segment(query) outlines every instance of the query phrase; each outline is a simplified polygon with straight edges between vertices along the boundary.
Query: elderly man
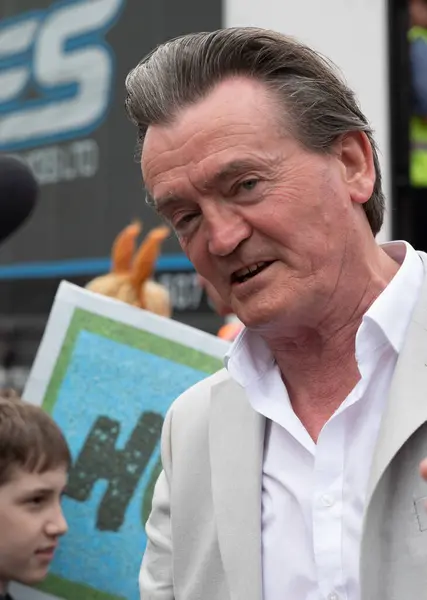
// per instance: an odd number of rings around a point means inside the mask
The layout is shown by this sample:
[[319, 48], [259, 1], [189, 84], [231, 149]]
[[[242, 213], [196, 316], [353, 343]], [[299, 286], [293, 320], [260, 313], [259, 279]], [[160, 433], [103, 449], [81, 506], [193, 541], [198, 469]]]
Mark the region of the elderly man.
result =
[[246, 326], [226, 358], [226, 368], [187, 391], [174, 404], [165, 421], [162, 439], [163, 471], [157, 483], [147, 528], [148, 544], [139, 576], [142, 600], [400, 600], [423, 598], [427, 592], [427, 485], [420, 475], [420, 463], [427, 453], [427, 258], [403, 241], [380, 246], [374, 241], [383, 221], [384, 204], [379, 163], [371, 128], [350, 90], [329, 63], [307, 47], [279, 33], [257, 29], [237, 28], [185, 36], [160, 46], [131, 72], [127, 80], [127, 109], [140, 134], [142, 174], [153, 205], [175, 230], [185, 253]]

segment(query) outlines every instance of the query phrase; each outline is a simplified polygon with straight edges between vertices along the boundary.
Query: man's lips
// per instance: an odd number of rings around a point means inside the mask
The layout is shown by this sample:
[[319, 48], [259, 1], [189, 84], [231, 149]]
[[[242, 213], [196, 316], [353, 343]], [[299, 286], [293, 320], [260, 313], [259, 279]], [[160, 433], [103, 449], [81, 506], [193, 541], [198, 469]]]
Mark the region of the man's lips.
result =
[[276, 261], [270, 260], [272, 261], [259, 261], [239, 269], [233, 272], [230, 279], [232, 284], [236, 284], [242, 283], [256, 275], [261, 272], [269, 266]]

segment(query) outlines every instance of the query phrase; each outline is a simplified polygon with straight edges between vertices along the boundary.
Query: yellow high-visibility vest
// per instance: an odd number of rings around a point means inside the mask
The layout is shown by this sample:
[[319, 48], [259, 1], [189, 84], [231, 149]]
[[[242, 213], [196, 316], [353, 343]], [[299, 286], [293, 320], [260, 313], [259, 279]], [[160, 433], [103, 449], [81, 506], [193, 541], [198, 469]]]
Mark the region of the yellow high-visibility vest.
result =
[[[425, 119], [418, 116], [412, 116], [410, 122], [410, 142], [411, 146], [410, 167], [410, 177], [411, 185], [415, 187], [427, 187], [427, 114]], [[413, 42], [418, 39], [423, 39], [427, 44], [427, 30], [420, 27], [412, 27], [409, 33], [409, 41]], [[427, 78], [427, 71], [425, 75]]]

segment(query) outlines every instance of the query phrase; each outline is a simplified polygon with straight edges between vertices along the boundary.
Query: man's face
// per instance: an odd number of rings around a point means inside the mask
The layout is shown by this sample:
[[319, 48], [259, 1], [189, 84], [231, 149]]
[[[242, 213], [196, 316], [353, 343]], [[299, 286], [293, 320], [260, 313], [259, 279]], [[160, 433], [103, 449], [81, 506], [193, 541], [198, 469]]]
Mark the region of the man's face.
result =
[[260, 83], [242, 77], [222, 81], [205, 99], [179, 113], [172, 124], [149, 127], [142, 152], [142, 170], [145, 183], [159, 211], [177, 232], [182, 247], [200, 275], [212, 283], [224, 301], [247, 326], [254, 327], [272, 325], [283, 313], [294, 319], [311, 319], [321, 307], [325, 310], [339, 278], [349, 229], [354, 227], [355, 210], [363, 211], [360, 204], [371, 196], [373, 181], [366, 187], [366, 198], [357, 197], [357, 210], [352, 200], [353, 182], [358, 165], [349, 154], [362, 152], [358, 138], [340, 141], [334, 154], [311, 153], [284, 131], [277, 106]]
[[0, 582], [16, 581], [26, 584], [33, 584], [44, 579], [47, 573], [59, 539], [68, 530], [61, 508], [61, 497], [67, 481], [67, 473], [65, 467], [41, 473], [29, 473], [17, 468], [11, 480], [0, 487]]

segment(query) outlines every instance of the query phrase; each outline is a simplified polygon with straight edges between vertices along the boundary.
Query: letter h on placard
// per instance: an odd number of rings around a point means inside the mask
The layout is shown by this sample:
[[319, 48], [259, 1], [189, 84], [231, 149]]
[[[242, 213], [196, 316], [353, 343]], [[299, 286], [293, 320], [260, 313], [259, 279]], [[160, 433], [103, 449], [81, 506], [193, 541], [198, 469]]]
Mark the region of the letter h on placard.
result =
[[98, 417], [87, 437], [83, 447], [70, 472], [66, 495], [77, 501], [83, 502], [88, 499], [95, 483], [99, 480], [108, 480], [108, 487], [100, 504], [97, 515], [97, 528], [101, 530], [117, 531], [123, 523], [126, 509], [134, 493], [142, 474], [146, 467], [159, 440], [163, 419], [161, 415], [153, 412], [145, 412], [141, 416], [129, 439], [124, 448], [120, 450], [115, 447], [120, 431], [120, 423], [105, 416]]

